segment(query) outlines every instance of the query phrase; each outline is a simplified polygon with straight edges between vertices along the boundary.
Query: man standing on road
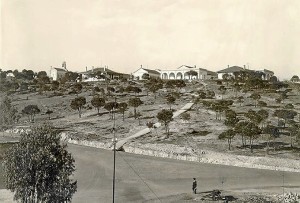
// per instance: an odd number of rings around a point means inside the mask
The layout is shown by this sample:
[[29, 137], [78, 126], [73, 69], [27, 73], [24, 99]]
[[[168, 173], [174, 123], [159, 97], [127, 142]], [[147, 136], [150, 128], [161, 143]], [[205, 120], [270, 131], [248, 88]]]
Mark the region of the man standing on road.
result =
[[197, 187], [197, 183], [196, 178], [193, 178], [193, 182], [192, 187], [194, 194], [196, 194]]

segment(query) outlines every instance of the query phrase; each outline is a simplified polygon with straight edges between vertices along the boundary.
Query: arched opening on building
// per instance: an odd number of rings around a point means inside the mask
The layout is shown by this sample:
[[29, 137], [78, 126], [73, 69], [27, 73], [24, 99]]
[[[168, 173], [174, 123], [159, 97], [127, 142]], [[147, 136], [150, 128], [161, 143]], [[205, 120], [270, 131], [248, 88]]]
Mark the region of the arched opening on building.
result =
[[175, 74], [174, 73], [170, 73], [169, 75], [169, 79], [175, 79]]
[[179, 71], [176, 75], [176, 79], [180, 79], [179, 80], [183, 79], [183, 74], [180, 72]]
[[190, 76], [188, 72], [185, 72], [184, 75], [184, 79], [188, 79], [186, 80], [190, 79]]
[[162, 79], [168, 79], [168, 74], [167, 73], [163, 73], [162, 75]]

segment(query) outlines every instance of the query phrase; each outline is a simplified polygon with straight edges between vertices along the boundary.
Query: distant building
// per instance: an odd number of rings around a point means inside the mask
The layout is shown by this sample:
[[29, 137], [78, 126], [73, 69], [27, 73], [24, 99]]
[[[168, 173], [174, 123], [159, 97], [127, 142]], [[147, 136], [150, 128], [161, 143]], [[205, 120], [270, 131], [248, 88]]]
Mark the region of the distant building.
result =
[[255, 71], [263, 74], [260, 75], [262, 75], [262, 79], [265, 80], [270, 80], [271, 77], [274, 76], [274, 72], [266, 69], [261, 70]]
[[86, 71], [82, 72], [79, 73], [82, 74], [82, 80], [85, 81], [99, 81], [109, 79], [119, 79], [123, 78], [128, 79], [130, 78], [130, 75], [128, 74], [121, 73], [110, 70], [107, 66], [103, 67], [99, 67], [90, 69], [92, 70], [87, 70], [87, 68], [86, 67]]
[[205, 79], [210, 80], [214, 80], [218, 78], [218, 74], [215, 72], [207, 70], [207, 78]]
[[192, 66], [182, 65], [176, 69], [170, 70], [162, 70], [160, 71], [162, 80], [163, 79], [170, 79], [168, 80], [181, 79], [194, 80], [198, 79], [203, 80], [210, 79], [211, 77], [210, 75], [208, 78], [208, 73], [210, 72], [210, 74], [214, 72], [212, 72], [207, 70], [202, 68], [197, 68], [196, 66]]
[[50, 79], [51, 77], [53, 81], [56, 81], [62, 78], [63, 76], [64, 78], [65, 73], [69, 72], [65, 69], [52, 67], [51, 67], [49, 75]]
[[160, 73], [159, 71], [143, 68], [141, 64], [141, 67], [139, 69], [132, 73], [133, 77], [133, 79], [139, 80], [143, 80], [143, 76], [144, 74], [148, 74], [150, 78], [160, 78]]
[[217, 70], [218, 79], [223, 79], [223, 75], [227, 74], [233, 76], [234, 78], [234, 73], [240, 72], [246, 70], [244, 66], [244, 68], [237, 66], [231, 66], [231, 68], [228, 64], [228, 67], [222, 70], [218, 71]]
[[228, 68], [218, 71], [217, 70], [218, 78], [219, 79], [223, 79], [223, 75], [226, 74], [227, 74], [234, 77], [236, 73], [244, 71], [254, 73], [257, 75], [258, 74], [264, 80], [269, 80], [273, 75], [274, 77], [274, 72], [266, 69], [260, 70], [252, 70], [246, 69], [246, 68], [245, 64], [243, 68], [239, 66], [228, 66]]
[[15, 75], [11, 72], [10, 72], [6, 74], [6, 80], [9, 81], [13, 81], [15, 79]]

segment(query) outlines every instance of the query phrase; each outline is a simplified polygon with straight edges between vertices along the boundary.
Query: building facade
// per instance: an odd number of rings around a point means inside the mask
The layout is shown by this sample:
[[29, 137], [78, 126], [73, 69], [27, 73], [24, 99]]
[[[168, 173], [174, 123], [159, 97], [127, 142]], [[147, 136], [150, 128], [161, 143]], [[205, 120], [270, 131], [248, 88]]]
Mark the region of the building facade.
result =
[[159, 71], [143, 68], [142, 65], [139, 69], [132, 73], [133, 79], [138, 80], [143, 80], [143, 75], [146, 74], [150, 77], [148, 78], [160, 78], [161, 75]]
[[172, 80], [176, 79], [195, 80], [197, 79], [204, 80], [208, 79], [208, 70], [201, 68], [197, 68], [196, 66], [192, 67], [193, 66], [182, 65], [176, 69], [170, 70], [162, 70], [160, 71], [161, 79], [165, 79]]
[[67, 74], [67, 70], [60, 68], [51, 67], [49, 77], [52, 78], [53, 81], [56, 81], [62, 78], [62, 76], [63, 78], [66, 72]]

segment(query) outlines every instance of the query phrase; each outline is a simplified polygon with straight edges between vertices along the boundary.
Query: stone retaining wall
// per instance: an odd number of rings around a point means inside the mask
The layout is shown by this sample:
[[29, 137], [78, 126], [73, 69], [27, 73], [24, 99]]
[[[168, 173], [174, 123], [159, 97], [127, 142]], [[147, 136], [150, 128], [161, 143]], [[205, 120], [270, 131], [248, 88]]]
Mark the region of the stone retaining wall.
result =
[[200, 155], [196, 155], [182, 154], [174, 152], [163, 151], [152, 149], [144, 149], [139, 147], [127, 146], [123, 146], [125, 152], [144, 155], [175, 159], [180, 160], [198, 162], [203, 163], [224, 165], [241, 167], [262, 169], [282, 171], [296, 172], [300, 172], [300, 164], [298, 160], [285, 159], [264, 157], [253, 157], [238, 155], [227, 154], [215, 152], [207, 151]]
[[[198, 162], [203, 163], [223, 165], [240, 167], [273, 170], [279, 171], [300, 172], [300, 161], [298, 160], [264, 157], [253, 157], [247, 156], [222, 153], [211, 151], [203, 151], [199, 154], [192, 155], [189, 153], [179, 153], [175, 151], [169, 151], [165, 149], [143, 148], [143, 145], [137, 147], [137, 146], [124, 145], [123, 148], [125, 152], [143, 155], [174, 159], [178, 160]], [[111, 143], [105, 143], [93, 141], [81, 140], [83, 141], [68, 139], [67, 142], [73, 144], [111, 150]]]

